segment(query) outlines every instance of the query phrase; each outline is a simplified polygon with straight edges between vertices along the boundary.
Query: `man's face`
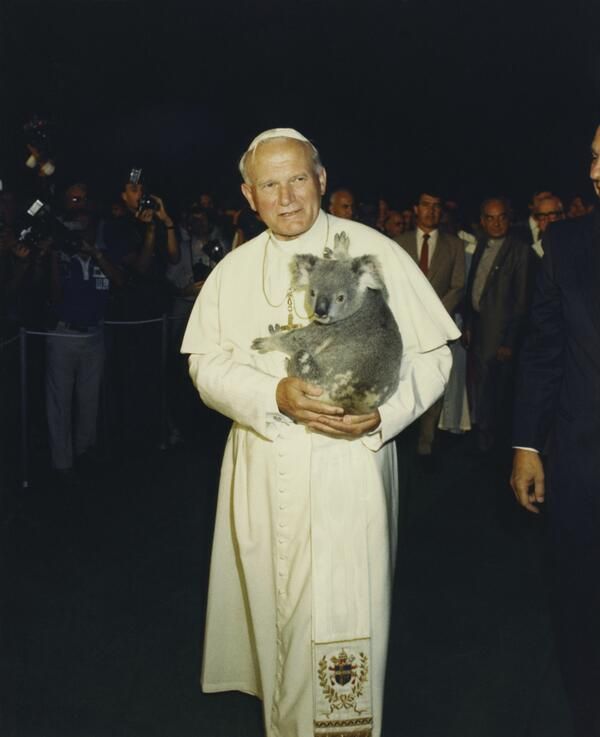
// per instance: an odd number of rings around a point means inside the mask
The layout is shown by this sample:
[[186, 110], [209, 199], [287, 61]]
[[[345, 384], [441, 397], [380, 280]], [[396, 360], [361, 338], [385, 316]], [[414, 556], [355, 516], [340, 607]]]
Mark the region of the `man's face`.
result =
[[596, 195], [600, 197], [600, 125], [596, 131], [591, 147], [592, 153], [592, 159], [590, 169], [590, 178], [592, 179]]
[[401, 213], [396, 211], [389, 211], [389, 212], [384, 224], [384, 231], [388, 237], [393, 238], [404, 233], [405, 225], [404, 219]]
[[335, 216], [346, 219], [352, 219], [354, 214], [354, 197], [349, 191], [338, 191], [333, 194], [330, 205], [330, 212]]
[[575, 196], [572, 200], [569, 206], [567, 214], [568, 218], [575, 218], [583, 216], [590, 212], [590, 208], [587, 207], [580, 196]]
[[208, 218], [205, 213], [200, 212], [194, 213], [190, 216], [189, 225], [191, 233], [197, 237], [207, 236], [210, 230]]
[[438, 228], [440, 222], [442, 211], [442, 203], [440, 198], [426, 194], [422, 194], [417, 205], [414, 208], [417, 226], [427, 233]]
[[529, 206], [530, 210], [531, 210], [532, 214], [536, 212], [541, 201], [550, 197], [553, 197], [553, 193], [549, 191], [540, 191], [535, 194], [532, 198], [532, 200]]
[[564, 219], [565, 217], [562, 204], [557, 197], [547, 197], [539, 202], [537, 209], [534, 213], [534, 217], [542, 234], [546, 229], [549, 223]]
[[140, 184], [135, 184], [128, 182], [125, 187], [121, 195], [123, 200], [130, 211], [135, 212], [138, 210], [143, 191], [143, 186]]
[[489, 238], [502, 238], [507, 234], [509, 226], [509, 216], [505, 205], [499, 201], [494, 200], [487, 203], [481, 217], [481, 225], [484, 231]]
[[317, 218], [320, 207], [320, 201], [326, 187], [326, 174], [323, 169], [317, 174], [314, 170], [308, 147], [293, 139], [276, 139], [260, 144], [255, 153], [254, 160], [249, 162], [249, 173], [251, 184], [243, 183], [241, 189], [251, 208], [258, 213], [263, 221], [275, 236], [283, 240], [294, 239], [310, 229]]
[[214, 209], [214, 204], [212, 195], [208, 193], [202, 193], [199, 198], [199, 202], [200, 206], [206, 209]]

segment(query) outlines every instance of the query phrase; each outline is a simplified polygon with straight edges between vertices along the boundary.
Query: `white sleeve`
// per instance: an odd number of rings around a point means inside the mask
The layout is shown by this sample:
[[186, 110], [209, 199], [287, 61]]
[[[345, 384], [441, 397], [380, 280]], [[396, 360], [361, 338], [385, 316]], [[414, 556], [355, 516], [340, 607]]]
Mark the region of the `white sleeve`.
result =
[[189, 353], [189, 373], [204, 403], [241, 425], [251, 428], [267, 439], [274, 440], [278, 433], [277, 423], [290, 421], [279, 413], [275, 397], [280, 378], [264, 372], [249, 363], [234, 359], [234, 348], [222, 338], [218, 308], [219, 300], [219, 269], [217, 268], [205, 283], [194, 305], [182, 344], [182, 353]]
[[361, 442], [375, 452], [425, 412], [444, 392], [452, 365], [452, 354], [447, 344], [427, 352], [407, 354], [403, 355], [400, 371], [400, 380], [398, 388], [392, 397], [379, 408], [381, 423], [377, 431], [363, 437]]

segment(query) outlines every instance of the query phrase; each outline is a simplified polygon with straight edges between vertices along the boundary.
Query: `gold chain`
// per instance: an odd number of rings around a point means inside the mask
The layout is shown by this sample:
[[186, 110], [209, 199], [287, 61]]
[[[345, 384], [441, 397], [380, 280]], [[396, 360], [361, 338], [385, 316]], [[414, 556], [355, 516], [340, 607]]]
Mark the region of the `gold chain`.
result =
[[[280, 308], [287, 300], [288, 316], [288, 323], [286, 327], [290, 328], [299, 326], [293, 326], [293, 311], [299, 317], [306, 319], [309, 317], [308, 315], [300, 316], [295, 306], [294, 291], [291, 285], [287, 288], [282, 300], [278, 304], [274, 304], [269, 298], [266, 288], [266, 272], [267, 254], [268, 246], [272, 239], [272, 231], [269, 229], [269, 235], [264, 247], [262, 270], [262, 288], [263, 294], [268, 304], [273, 308]], [[328, 215], [326, 213], [326, 218], [327, 228], [323, 251], [327, 246], [329, 235], [329, 228], [330, 224]]]

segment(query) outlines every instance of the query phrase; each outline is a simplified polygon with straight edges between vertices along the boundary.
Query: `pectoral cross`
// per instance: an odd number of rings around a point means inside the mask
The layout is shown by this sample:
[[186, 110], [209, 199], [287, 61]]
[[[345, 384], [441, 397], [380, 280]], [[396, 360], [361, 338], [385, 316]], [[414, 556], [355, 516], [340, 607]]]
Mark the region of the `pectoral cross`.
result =
[[288, 317], [287, 324], [280, 327], [280, 329], [286, 331], [295, 329], [301, 327], [300, 325], [293, 322], [293, 310], [294, 306], [293, 301], [293, 292], [291, 288], [287, 291], [287, 301]]

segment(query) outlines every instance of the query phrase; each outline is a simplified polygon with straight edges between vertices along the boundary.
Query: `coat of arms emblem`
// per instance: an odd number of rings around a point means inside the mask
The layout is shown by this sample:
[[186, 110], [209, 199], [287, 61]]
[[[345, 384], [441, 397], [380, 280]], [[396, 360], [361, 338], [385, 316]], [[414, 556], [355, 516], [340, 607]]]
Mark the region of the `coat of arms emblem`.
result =
[[358, 708], [357, 701], [362, 694], [368, 677], [368, 658], [366, 654], [361, 652], [356, 656], [343, 649], [336, 655], [332, 655], [329, 659], [324, 655], [319, 662], [318, 669], [319, 683], [323, 694], [330, 706], [330, 712], [341, 709], [351, 709], [359, 714], [363, 711]]

